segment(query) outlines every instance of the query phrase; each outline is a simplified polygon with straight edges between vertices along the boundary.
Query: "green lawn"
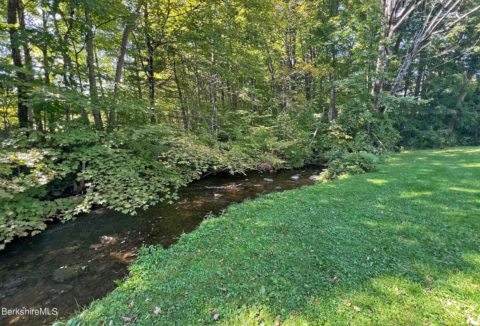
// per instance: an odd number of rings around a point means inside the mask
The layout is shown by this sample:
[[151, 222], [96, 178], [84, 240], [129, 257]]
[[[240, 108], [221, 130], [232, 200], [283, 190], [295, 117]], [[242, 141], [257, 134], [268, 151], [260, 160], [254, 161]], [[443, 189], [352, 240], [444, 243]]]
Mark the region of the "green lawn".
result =
[[126, 282], [103, 300], [97, 301], [74, 319], [84, 325], [106, 324], [119, 325], [129, 321], [138, 325], [201, 325], [211, 323], [226, 325], [414, 325], [431, 324], [466, 325], [480, 320], [480, 148], [459, 148], [455, 149], [409, 152], [392, 156], [376, 172], [262, 197], [257, 200], [234, 205], [221, 217], [207, 220], [193, 233], [183, 236], [178, 244], [167, 250], [160, 248], [145, 249]]

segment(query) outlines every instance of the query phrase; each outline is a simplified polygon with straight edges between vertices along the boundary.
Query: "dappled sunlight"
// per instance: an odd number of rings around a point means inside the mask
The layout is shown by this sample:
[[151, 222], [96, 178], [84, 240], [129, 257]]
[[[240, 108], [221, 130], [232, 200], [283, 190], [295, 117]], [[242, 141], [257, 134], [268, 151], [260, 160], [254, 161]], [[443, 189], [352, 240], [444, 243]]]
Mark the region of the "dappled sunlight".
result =
[[[470, 264], [479, 268], [480, 268], [480, 253], [476, 252], [477, 253], [471, 253], [471, 252], [463, 255], [463, 259]], [[480, 288], [480, 282], [478, 285], [477, 283], [477, 288]]]
[[466, 163], [464, 164], [460, 164], [460, 166], [467, 168], [480, 168], [480, 163]]
[[391, 164], [397, 163], [401, 163], [402, 161], [401, 157], [398, 155], [394, 156], [388, 156], [386, 159], [386, 163]]
[[480, 194], [480, 189], [470, 189], [458, 187], [450, 187], [449, 190], [453, 191], [469, 193], [474, 194]]
[[367, 182], [377, 185], [383, 185], [388, 183], [390, 182], [384, 179], [366, 179]]
[[427, 169], [423, 168], [422, 169], [418, 169], [418, 172], [427, 173], [431, 173], [435, 172], [431, 169]]

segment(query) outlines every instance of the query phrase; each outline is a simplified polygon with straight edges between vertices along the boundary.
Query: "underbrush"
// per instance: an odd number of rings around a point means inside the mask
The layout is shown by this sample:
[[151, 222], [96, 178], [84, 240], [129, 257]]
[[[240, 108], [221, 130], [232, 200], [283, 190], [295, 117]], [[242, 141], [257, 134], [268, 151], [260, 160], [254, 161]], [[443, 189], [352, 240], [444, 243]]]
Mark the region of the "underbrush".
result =
[[311, 149], [301, 140], [280, 138], [270, 128], [252, 128], [251, 132], [240, 135], [232, 140], [221, 142], [206, 134], [196, 135], [175, 129], [156, 126], [137, 127], [109, 133], [96, 131], [82, 126], [78, 126], [51, 133], [20, 131], [2, 142], [0, 150], [0, 249], [17, 236], [33, 235], [44, 229], [49, 221], [68, 221], [83, 212], [87, 212], [98, 205], [127, 214], [136, 214], [138, 209], [145, 209], [160, 202], [176, 200], [178, 189], [203, 175], [216, 172], [242, 173], [255, 169], [272, 171], [281, 168], [303, 165], [311, 156]]
[[320, 175], [320, 180], [328, 180], [335, 179], [344, 175], [348, 175], [361, 174], [375, 170], [382, 159], [378, 156], [367, 152], [354, 152], [352, 153], [335, 153], [328, 162], [327, 167]]

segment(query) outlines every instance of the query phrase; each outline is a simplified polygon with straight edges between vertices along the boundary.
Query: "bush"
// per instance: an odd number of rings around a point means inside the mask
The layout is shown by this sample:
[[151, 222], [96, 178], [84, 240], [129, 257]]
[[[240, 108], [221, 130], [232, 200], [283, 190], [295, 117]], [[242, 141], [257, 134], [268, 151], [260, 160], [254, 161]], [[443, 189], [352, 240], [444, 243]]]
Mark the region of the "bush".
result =
[[339, 176], [347, 174], [360, 174], [368, 172], [374, 170], [377, 166], [381, 158], [373, 154], [365, 152], [355, 152], [353, 153], [336, 154], [336, 156], [329, 161], [327, 170], [320, 175], [322, 180], [339, 178]]

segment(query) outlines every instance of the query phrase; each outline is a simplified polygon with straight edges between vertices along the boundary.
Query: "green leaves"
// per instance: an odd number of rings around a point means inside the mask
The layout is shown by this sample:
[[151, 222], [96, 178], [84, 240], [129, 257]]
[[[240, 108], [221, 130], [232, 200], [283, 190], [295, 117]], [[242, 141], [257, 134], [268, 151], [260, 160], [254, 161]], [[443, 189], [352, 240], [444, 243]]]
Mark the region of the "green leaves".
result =
[[321, 173], [320, 179], [334, 179], [343, 175], [348, 174], [360, 174], [374, 170], [380, 161], [379, 157], [373, 154], [365, 152], [355, 152], [353, 153], [338, 153], [336, 156], [332, 157], [328, 163], [328, 169]]
[[162, 201], [171, 202], [177, 200], [177, 189], [209, 172], [227, 171], [233, 174], [255, 169], [262, 163], [275, 167], [301, 165], [311, 155], [310, 148], [306, 143], [309, 134], [301, 131], [299, 125], [289, 125], [287, 117], [282, 117], [274, 128], [261, 126], [248, 128], [248, 132], [239, 133], [235, 141], [220, 143], [208, 135], [195, 136], [178, 130], [153, 126], [124, 130], [108, 134], [83, 127], [68, 128], [56, 133], [45, 134], [37, 132], [30, 135], [23, 134], [4, 142], [0, 157], [0, 214], [3, 218], [0, 230], [0, 245], [9, 242], [16, 236], [34, 235], [44, 229], [47, 221], [59, 220], [63, 221], [70, 220], [80, 213], [88, 211], [93, 207], [102, 206], [126, 214], [135, 215], [138, 209], [145, 209]]
[[46, 222], [57, 219], [63, 221], [71, 219], [76, 208], [80, 201], [79, 197], [61, 198], [50, 201], [40, 200], [25, 194], [16, 194], [7, 199], [3, 198], [0, 202], [0, 249], [4, 248], [5, 244], [11, 241], [16, 237], [21, 237], [36, 234], [47, 227]]

